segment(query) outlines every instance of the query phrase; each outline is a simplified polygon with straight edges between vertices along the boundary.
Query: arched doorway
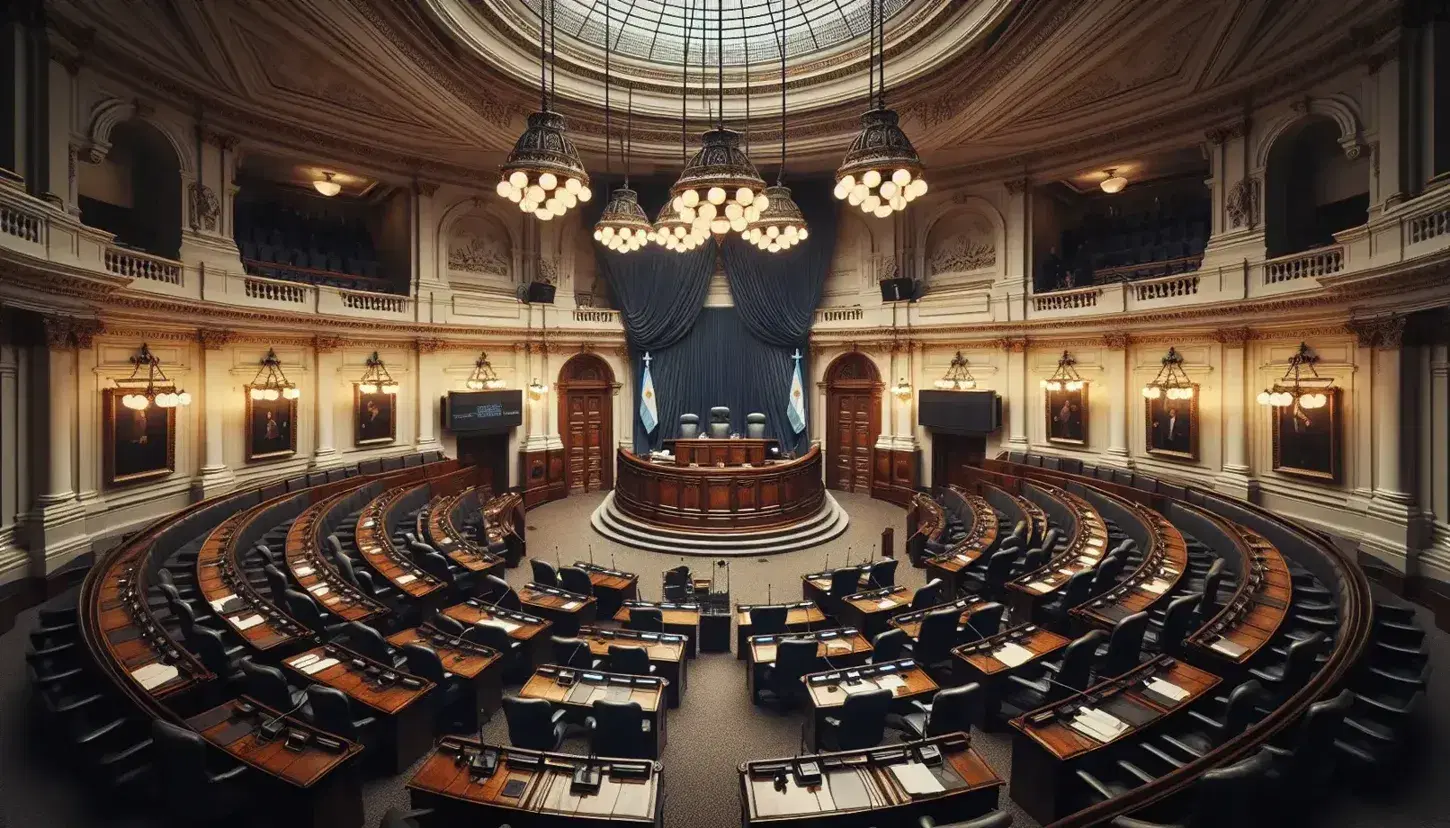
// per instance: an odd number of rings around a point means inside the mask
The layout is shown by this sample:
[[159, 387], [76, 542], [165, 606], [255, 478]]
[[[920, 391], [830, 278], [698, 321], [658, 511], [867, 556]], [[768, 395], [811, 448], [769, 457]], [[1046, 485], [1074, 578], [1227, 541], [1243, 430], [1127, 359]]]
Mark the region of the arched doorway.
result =
[[881, 394], [884, 386], [874, 364], [865, 354], [852, 352], [838, 357], [828, 367], [825, 374], [827, 405], [827, 457], [826, 478], [828, 487], [851, 492], [870, 493], [873, 450], [880, 433]]
[[613, 372], [601, 357], [591, 354], [578, 354], [567, 361], [561, 369], [557, 385], [559, 396], [559, 430], [565, 451], [565, 479], [567, 491], [571, 493], [595, 491], [612, 488], [612, 403], [615, 387]]
[[100, 164], [83, 166], [78, 172], [78, 192], [82, 223], [114, 234], [118, 243], [152, 254], [173, 259], [179, 258], [182, 226], [182, 186], [179, 162], [175, 149], [159, 129], [146, 121], [134, 118], [116, 125], [111, 134], [111, 148]]
[[1368, 218], [1370, 165], [1366, 152], [1349, 159], [1340, 143], [1340, 127], [1332, 118], [1312, 114], [1296, 123], [1276, 139], [1270, 149], [1265, 170], [1265, 239], [1267, 255], [1272, 258], [1334, 244], [1334, 233], [1364, 224]]

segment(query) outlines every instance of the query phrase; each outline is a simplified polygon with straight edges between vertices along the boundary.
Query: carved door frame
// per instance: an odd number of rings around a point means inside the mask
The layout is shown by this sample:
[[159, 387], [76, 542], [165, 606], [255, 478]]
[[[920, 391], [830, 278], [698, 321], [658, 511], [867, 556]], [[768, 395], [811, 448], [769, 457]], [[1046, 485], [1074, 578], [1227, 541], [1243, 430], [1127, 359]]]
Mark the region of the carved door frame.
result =
[[613, 489], [614, 473], [613, 398], [620, 386], [606, 360], [596, 354], [585, 352], [572, 356], [561, 366], [555, 386], [558, 393], [558, 427], [560, 438], [564, 443], [565, 492], [572, 491], [572, 478], [569, 457], [569, 435], [570, 395], [576, 393], [601, 394], [609, 404], [601, 409], [603, 413], [600, 445], [601, 491]]
[[873, 434], [871, 449], [874, 455], [874, 442], [881, 434], [881, 401], [885, 386], [873, 361], [865, 354], [858, 351], [850, 351], [836, 357], [826, 368], [824, 383], [827, 410], [826, 457], [826, 481], [828, 487], [840, 490], [859, 491], [863, 488], [869, 492], [871, 481], [871, 465], [869, 457], [863, 480], [858, 480], [858, 473], [853, 470], [850, 487], [843, 486], [837, 474], [837, 442], [839, 433], [839, 398], [844, 395], [870, 395], [870, 430]]

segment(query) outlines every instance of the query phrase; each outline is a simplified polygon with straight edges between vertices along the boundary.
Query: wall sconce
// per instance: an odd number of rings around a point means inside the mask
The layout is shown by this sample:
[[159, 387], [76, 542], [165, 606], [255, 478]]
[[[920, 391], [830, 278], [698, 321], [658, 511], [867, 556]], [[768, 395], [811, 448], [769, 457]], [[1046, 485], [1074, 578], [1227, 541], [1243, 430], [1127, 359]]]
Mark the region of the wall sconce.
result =
[[491, 390], [502, 388], [506, 386], [506, 382], [498, 377], [487, 358], [486, 352], [481, 352], [475, 363], [475, 369], [465, 384], [468, 389], [477, 391], [486, 389]]
[[1289, 358], [1289, 366], [1284, 375], [1272, 388], [1260, 392], [1256, 400], [1261, 406], [1286, 407], [1291, 405], [1310, 410], [1324, 407], [1328, 401], [1327, 391], [1333, 388], [1333, 379], [1320, 377], [1313, 365], [1320, 359], [1311, 352], [1305, 343], [1301, 343], [1296, 353]]
[[892, 394], [899, 400], [903, 402], [910, 401], [913, 390], [909, 382], [902, 376], [892, 389]]
[[294, 400], [300, 398], [300, 391], [287, 378], [281, 369], [281, 362], [271, 348], [261, 362], [261, 367], [248, 387], [251, 399], [255, 401], [274, 401], [280, 398]]
[[539, 382], [535, 377], [531, 381], [528, 387], [530, 395], [533, 399], [540, 399], [548, 392], [549, 388], [547, 384]]
[[192, 399], [190, 393], [179, 389], [166, 376], [162, 370], [160, 360], [150, 352], [147, 344], [143, 343], [138, 353], [129, 360], [133, 366], [132, 374], [128, 378], [115, 380], [116, 388], [129, 392], [120, 397], [122, 405], [133, 410], [143, 410], [154, 404], [161, 408], [171, 408], [190, 405]]
[[1040, 381], [1041, 387], [1048, 391], [1055, 391], [1066, 390], [1071, 392], [1080, 390], [1085, 387], [1086, 383], [1075, 370], [1075, 360], [1070, 355], [1068, 351], [1064, 351], [1053, 374], [1048, 378]]
[[376, 393], [395, 394], [399, 393], [399, 386], [390, 375], [378, 354], [375, 350], [366, 361], [366, 368], [362, 377], [358, 382], [358, 388], [361, 393], [368, 394]]
[[1177, 353], [1175, 348], [1170, 347], [1168, 354], [1162, 360], [1162, 366], [1155, 379], [1142, 388], [1143, 396], [1148, 399], [1157, 399], [1163, 396], [1170, 400], [1190, 400], [1194, 394], [1193, 384], [1182, 368], [1183, 358]]
[[942, 390], [969, 390], [976, 387], [976, 381], [970, 372], [968, 363], [961, 351], [957, 351], [946, 373], [942, 378], [935, 381], [935, 387]]

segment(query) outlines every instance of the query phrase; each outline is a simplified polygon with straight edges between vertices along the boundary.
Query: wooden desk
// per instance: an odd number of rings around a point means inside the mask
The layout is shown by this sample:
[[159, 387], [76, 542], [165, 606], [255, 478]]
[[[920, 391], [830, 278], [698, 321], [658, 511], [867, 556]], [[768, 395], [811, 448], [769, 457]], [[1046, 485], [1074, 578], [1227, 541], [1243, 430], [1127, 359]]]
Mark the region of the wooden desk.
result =
[[[677, 465], [684, 466], [740, 466], [748, 463], [757, 466], [764, 465], [767, 460], [778, 459], [778, 442], [772, 438], [678, 438], [663, 440], [663, 447], [673, 454]], [[771, 453], [772, 448], [777, 449], [777, 456]]]
[[[958, 625], [967, 624], [973, 614], [992, 602], [969, 595], [949, 602], [918, 610], [896, 615], [890, 619], [890, 626], [901, 629], [914, 641], [918, 636], [920, 625], [927, 614], [944, 609], [954, 609], [959, 611]], [[982, 630], [990, 634], [995, 631]]]
[[791, 632], [806, 631], [817, 625], [826, 623], [826, 616], [815, 601], [804, 601], [791, 604], [763, 605], [736, 605], [736, 641], [737, 659], [744, 660], [748, 649], [747, 640], [753, 633], [752, 611], [768, 606], [785, 607], [787, 611], [786, 630]]
[[963, 572], [979, 560], [983, 554], [996, 548], [998, 536], [998, 519], [991, 505], [983, 497], [963, 493], [953, 487], [943, 495], [960, 504], [960, 510], [969, 528], [966, 535], [941, 553], [923, 558], [923, 562], [928, 578], [941, 578], [948, 588], [949, 594], [957, 594], [961, 589], [964, 579]]
[[919, 565], [927, 546], [928, 541], [939, 542], [945, 529], [946, 519], [942, 506], [926, 493], [919, 492], [913, 495], [907, 511], [907, 536], [905, 546], [907, 556], [914, 566]]
[[[787, 526], [816, 514], [822, 507], [825, 498], [820, 447], [813, 447], [800, 458], [761, 465], [723, 467], [657, 463], [620, 448], [618, 455], [618, 475], [613, 495], [615, 508], [633, 518], [657, 525], [699, 531], [733, 531]], [[713, 440], [705, 442], [717, 445], [744, 441]]]
[[[310, 630], [289, 616], [270, 600], [257, 593], [242, 572], [234, 545], [236, 535], [257, 513], [267, 507], [263, 505], [231, 516], [210, 532], [198, 551], [195, 565], [199, 595], [244, 644], [250, 653], [259, 654], [274, 651], [285, 654], [305, 645], [313, 637]], [[313, 586], [309, 591], [316, 597], [328, 589], [325, 584]]]
[[[1034, 624], [1023, 624], [974, 642], [961, 645], [953, 649], [953, 679], [958, 686], [974, 682], [981, 687], [983, 721], [975, 724], [983, 725], [996, 719], [999, 714], [1001, 700], [1008, 676], [1023, 667], [1055, 654], [1067, 646], [1072, 640]], [[1007, 644], [1026, 649], [1027, 653], [1022, 653]]]
[[755, 699], [755, 688], [761, 679], [762, 667], [774, 663], [779, 643], [787, 639], [813, 640], [817, 642], [817, 658], [820, 667], [833, 669], [858, 666], [866, 661], [871, 652], [871, 643], [854, 628], [836, 628], [806, 632], [751, 636], [749, 640], [746, 676], [749, 698]]
[[444, 670], [467, 681], [474, 691], [475, 703], [470, 707], [474, 712], [483, 711], [485, 720], [501, 707], [503, 666], [501, 654], [491, 648], [440, 632], [429, 623], [419, 627], [409, 628], [395, 633], [387, 637], [386, 641], [396, 649], [408, 644], [418, 643], [433, 649], [438, 655]]
[[442, 613], [466, 625], [490, 624], [505, 627], [510, 637], [520, 642], [529, 655], [531, 666], [549, 661], [549, 639], [552, 634], [552, 622], [529, 614], [503, 609], [490, 605], [475, 598], [443, 609]]
[[[802, 576], [802, 596], [804, 600], [813, 601], [827, 610], [835, 609], [829, 595], [832, 571], [825, 571], [807, 574]], [[871, 562], [853, 566], [861, 572], [857, 584], [857, 591], [870, 588], [870, 572]], [[839, 568], [852, 568], [851, 565]]]
[[1270, 541], [1240, 525], [1230, 523], [1231, 537], [1242, 542], [1234, 544], [1242, 560], [1238, 582], [1234, 595], [1215, 616], [1186, 639], [1186, 653], [1195, 660], [1208, 657], [1203, 663], [1243, 665], [1272, 641], [1287, 614], [1292, 601], [1292, 577], [1282, 555]]
[[152, 615], [146, 600], [145, 561], [153, 537], [144, 537], [125, 542], [122, 550], [109, 558], [103, 575], [98, 578], [94, 598], [81, 607], [82, 612], [89, 613], [92, 627], [118, 673], [129, 677], [140, 692], [158, 701], [181, 695], [215, 678], [196, 657], [169, 636], [165, 628]]
[[[1166, 657], [1161, 656], [1122, 676], [1102, 682], [1059, 702], [1013, 719], [1012, 782], [1009, 795], [1030, 815], [1044, 825], [1062, 817], [1075, 807], [1068, 793], [1074, 789], [1075, 771], [1108, 746], [1133, 740], [1210, 692], [1221, 681], [1218, 677], [1180, 661], [1166, 668]], [[1078, 711], [1085, 706], [1110, 714], [1128, 726], [1114, 738], [1099, 738], [1085, 734], [1071, 724]], [[1152, 678], [1163, 679], [1189, 694], [1178, 702], [1147, 693], [1144, 682]], [[1089, 696], [1099, 700], [1089, 705]]]
[[905, 586], [897, 585], [853, 594], [844, 599], [836, 617], [841, 624], [858, 627], [866, 638], [871, 639], [888, 628], [890, 620], [896, 615], [909, 609], [913, 595]]
[[820, 738], [825, 726], [825, 717], [838, 714], [851, 694], [879, 689], [889, 689], [893, 694], [893, 709], [898, 712], [912, 710], [912, 701], [929, 701], [938, 689], [937, 683], [912, 659], [907, 658], [849, 669], [814, 673], [803, 677], [812, 711], [807, 720], [806, 741], [815, 750], [821, 750]]
[[581, 625], [595, 621], [597, 609], [597, 599], [558, 588], [530, 582], [518, 591], [519, 599], [526, 609], [553, 622], [556, 634], [565, 637], [576, 635]]
[[[663, 827], [663, 783], [659, 762], [584, 756], [485, 745], [475, 740], [446, 735], [407, 784], [413, 806], [434, 810], [418, 820], [426, 828], [447, 828], [460, 825], [568, 825], [580, 828], [616, 828], [622, 825]], [[574, 769], [591, 761], [603, 771], [598, 793], [576, 794], [570, 790]], [[470, 760], [485, 750], [495, 751], [499, 757], [495, 771], [488, 777], [470, 770]], [[516, 795], [506, 785], [518, 782]]]
[[[428, 750], [432, 743], [433, 715], [429, 705], [417, 703], [435, 687], [433, 682], [378, 663], [344, 647], [328, 644], [283, 660], [282, 664], [307, 682], [322, 684], [340, 690], [356, 703], [374, 712], [382, 726], [384, 749], [390, 753], [392, 771], [400, 772]], [[390, 674], [396, 677], [392, 682], [380, 681]], [[319, 670], [320, 664], [329, 664]]]
[[577, 561], [572, 565], [588, 573], [598, 602], [598, 617], [608, 617], [614, 614], [622, 605], [624, 601], [638, 599], [638, 575], [609, 568], [583, 561]]
[[456, 526], [453, 515], [462, 500], [472, 502], [479, 490], [474, 486], [455, 495], [444, 495], [434, 500], [427, 508], [424, 530], [432, 545], [455, 563], [469, 571], [502, 576], [505, 563], [503, 558], [490, 552], [475, 542]]
[[[808, 828], [812, 826], [913, 826], [921, 816], [931, 816], [940, 824], [971, 819], [995, 810], [1003, 781], [972, 747], [967, 733], [953, 733], [912, 742], [860, 750], [818, 754], [803, 758], [815, 760], [821, 765], [822, 782], [810, 786], [801, 782], [795, 772], [797, 758], [749, 761], [740, 764], [742, 827], [767, 826], [774, 828]], [[941, 764], [928, 767], [941, 790], [916, 796], [907, 793], [891, 767], [921, 764], [919, 749], [927, 744], [939, 748], [943, 758]]]
[[651, 664], [656, 667], [656, 674], [668, 680], [669, 707], [678, 707], [686, 688], [688, 659], [686, 654], [687, 638], [682, 635], [623, 629], [607, 629], [596, 627], [582, 627], [578, 636], [587, 643], [594, 658], [608, 658], [609, 645], [636, 646], [645, 648]]
[[664, 632], [685, 636], [687, 640], [686, 655], [693, 659], [697, 653], [698, 626], [700, 615], [700, 607], [694, 603], [681, 604], [662, 602], [626, 601], [613, 617], [613, 620], [630, 626], [630, 611], [634, 608], [659, 608], [662, 612]]
[[658, 759], [666, 741], [667, 680], [657, 676], [635, 676], [592, 670], [545, 665], [538, 668], [519, 692], [520, 697], [545, 699], [570, 711], [565, 717], [580, 722], [592, 713], [594, 700], [639, 703], [649, 730], [640, 736], [647, 741], [648, 758]]
[[314, 504], [302, 512], [289, 528], [284, 547], [285, 560], [292, 578], [313, 596], [325, 612], [343, 621], [367, 622], [388, 614], [388, 608], [363, 593], [340, 575], [331, 561], [319, 551], [321, 540], [318, 536], [323, 517], [348, 493], [343, 493]]
[[[360, 744], [323, 732], [298, 717], [286, 716], [245, 695], [188, 718], [185, 724], [234, 760], [257, 771], [247, 777], [252, 794], [267, 801], [269, 820], [288, 825], [324, 827], [362, 825], [364, 812], [360, 778], [353, 758], [364, 749]], [[286, 728], [271, 740], [261, 737], [260, 727], [280, 718]], [[306, 738], [298, 750], [287, 748], [288, 737], [294, 733]]]
[[1071, 610], [1070, 615], [1088, 626], [1110, 630], [1122, 619], [1138, 612], [1147, 611], [1172, 599], [1188, 563], [1187, 546], [1180, 531], [1158, 513], [1124, 502], [1124, 507], [1138, 512], [1149, 528], [1150, 546], [1144, 552], [1142, 562], [1113, 588], [1094, 600]]
[[491, 551], [497, 544], [503, 547], [507, 568], [515, 568], [526, 554], [526, 523], [522, 495], [517, 492], [505, 492], [488, 499], [481, 508], [484, 521], [486, 542]]
[[409, 487], [398, 487], [389, 491], [370, 502], [359, 514], [355, 530], [354, 541], [362, 557], [369, 567], [383, 577], [405, 597], [417, 600], [429, 598], [443, 589], [444, 584], [423, 570], [410, 558], [394, 549], [385, 524], [385, 513], [394, 501], [407, 491]]
[[1052, 599], [1074, 574], [1095, 569], [1107, 553], [1108, 536], [1106, 524], [1096, 510], [1084, 500], [1070, 493], [1041, 484], [1033, 484], [1061, 502], [1074, 515], [1075, 523], [1064, 551], [1054, 556], [1041, 568], [1021, 575], [1007, 584], [1008, 601], [1013, 618], [1038, 620], [1035, 615], [1038, 608]]

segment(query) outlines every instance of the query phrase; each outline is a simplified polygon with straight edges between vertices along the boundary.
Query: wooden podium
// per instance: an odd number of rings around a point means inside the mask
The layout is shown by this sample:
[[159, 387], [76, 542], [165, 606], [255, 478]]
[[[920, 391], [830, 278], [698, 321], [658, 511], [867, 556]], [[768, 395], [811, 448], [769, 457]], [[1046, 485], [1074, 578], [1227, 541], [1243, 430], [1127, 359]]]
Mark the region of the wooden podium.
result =
[[[613, 502], [616, 509], [628, 516], [647, 523], [694, 530], [730, 532], [787, 525], [809, 517], [821, 509], [824, 499], [820, 447], [812, 447], [803, 457], [747, 467], [739, 463], [722, 467], [704, 463], [694, 467], [682, 463], [677, 453], [675, 463], [656, 463], [623, 449], [619, 450], [617, 479]], [[718, 439], [714, 440], [678, 440], [675, 445], [683, 450], [754, 451], [764, 452], [769, 441]]]
[[778, 445], [776, 439], [728, 438], [683, 438], [664, 441], [664, 446], [674, 454], [676, 466], [686, 467], [696, 465], [701, 467], [723, 465], [728, 467], [745, 465], [760, 466], [768, 459], [780, 459], [769, 451]]

